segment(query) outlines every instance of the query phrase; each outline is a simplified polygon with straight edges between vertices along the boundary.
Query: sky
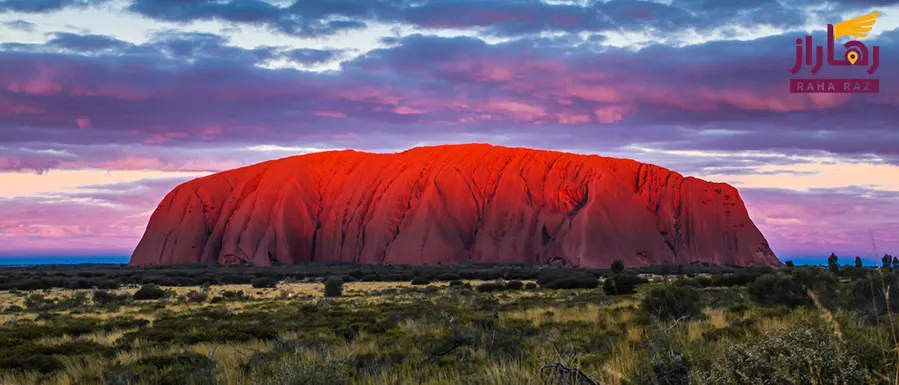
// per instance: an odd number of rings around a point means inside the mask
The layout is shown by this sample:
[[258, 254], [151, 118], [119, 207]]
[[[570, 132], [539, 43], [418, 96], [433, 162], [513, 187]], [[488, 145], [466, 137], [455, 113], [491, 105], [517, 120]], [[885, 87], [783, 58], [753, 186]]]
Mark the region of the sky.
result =
[[[899, 253], [899, 0], [783, 1], [771, 0], [563, 1], [511, 0], [0, 0], [0, 256], [130, 255], [158, 202], [174, 186], [196, 177], [265, 160], [330, 149], [393, 152], [424, 145], [477, 142], [627, 158], [657, 164], [687, 175], [737, 186], [751, 216], [781, 259], [831, 254], [875, 260], [875, 254]], [[881, 13], [864, 44], [880, 46], [879, 94], [790, 94], [789, 87], [796, 39], [810, 33], [823, 44], [826, 25], [873, 12]], [[858, 68], [823, 68], [820, 77], [870, 77]]]

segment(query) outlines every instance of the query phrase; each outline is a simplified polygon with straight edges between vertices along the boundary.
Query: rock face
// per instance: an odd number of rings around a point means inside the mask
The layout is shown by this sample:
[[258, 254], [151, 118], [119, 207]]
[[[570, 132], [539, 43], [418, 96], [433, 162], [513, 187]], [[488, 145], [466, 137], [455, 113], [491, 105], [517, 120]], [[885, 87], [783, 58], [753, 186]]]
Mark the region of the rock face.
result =
[[159, 205], [131, 259], [130, 265], [162, 265], [182, 263], [246, 263], [266, 265], [316, 261], [398, 264], [523, 263], [576, 265], [589, 268], [608, 267], [614, 259], [623, 259], [628, 267], [653, 264], [704, 262], [721, 265], [781, 265], [761, 233], [751, 221], [736, 189], [726, 184], [708, 182], [631, 160], [478, 144], [415, 148], [398, 154], [372, 154], [348, 150], [317, 153], [269, 161], [189, 181], [172, 190]]

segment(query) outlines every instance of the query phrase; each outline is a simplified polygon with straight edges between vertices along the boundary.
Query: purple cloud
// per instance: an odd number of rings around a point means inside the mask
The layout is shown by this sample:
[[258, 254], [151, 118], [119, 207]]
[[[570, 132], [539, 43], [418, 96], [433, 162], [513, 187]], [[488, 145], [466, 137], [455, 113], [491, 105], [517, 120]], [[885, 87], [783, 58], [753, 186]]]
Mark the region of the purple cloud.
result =
[[99, 4], [109, 0], [0, 0], [0, 13], [9, 12], [41, 13], [59, 10], [64, 8], [75, 7], [85, 7], [90, 5]]
[[[748, 41], [713, 42], [680, 48], [657, 45], [636, 52], [603, 46], [599, 51], [576, 49], [566, 43], [525, 38], [493, 46], [475, 38], [414, 35], [345, 63], [338, 73], [319, 73], [287, 69], [269, 70], [253, 65], [268, 58], [297, 56], [298, 52], [265, 47], [254, 50], [233, 47], [215, 35], [196, 34], [179, 37], [164, 34], [147, 44], [123, 48], [108, 55], [90, 56], [51, 53], [50, 47], [28, 46], [16, 51], [0, 52], [0, 122], [6, 129], [0, 132], [0, 143], [15, 145], [32, 141], [50, 141], [61, 146], [106, 143], [191, 148], [215, 141], [219, 145], [314, 142], [322, 146], [380, 147], [369, 139], [376, 133], [392, 143], [417, 143], [439, 131], [460, 134], [503, 134], [513, 130], [518, 138], [533, 137], [537, 145], [550, 137], [557, 146], [610, 150], [629, 145], [648, 145], [667, 149], [823, 151], [854, 156], [874, 154], [895, 160], [897, 134], [887, 123], [898, 120], [899, 90], [887, 87], [898, 80], [894, 67], [883, 65], [877, 74], [885, 88], [880, 95], [791, 95], [786, 88], [795, 36], [790, 34]], [[886, 64], [899, 58], [893, 30], [867, 42], [882, 45], [881, 61]], [[330, 54], [307, 50], [300, 57], [320, 59]]]

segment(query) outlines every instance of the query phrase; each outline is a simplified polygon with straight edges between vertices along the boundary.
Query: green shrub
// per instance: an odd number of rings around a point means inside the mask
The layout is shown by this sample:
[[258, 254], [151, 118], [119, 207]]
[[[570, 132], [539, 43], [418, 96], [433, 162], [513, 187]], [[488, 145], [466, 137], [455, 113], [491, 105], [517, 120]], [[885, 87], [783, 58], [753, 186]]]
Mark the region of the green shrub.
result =
[[117, 295], [103, 290], [98, 290], [93, 293], [92, 298], [93, 302], [98, 305], [103, 306], [117, 304], [125, 302], [129, 299], [129, 296], [126, 294]]
[[252, 287], [257, 289], [262, 288], [275, 288], [278, 282], [274, 279], [269, 277], [262, 277], [252, 280], [251, 283]]
[[809, 289], [816, 294], [820, 301], [826, 305], [831, 305], [835, 298], [838, 280], [834, 274], [819, 267], [814, 266], [801, 269], [792, 269], [788, 272], [783, 271], [772, 274], [763, 275], [748, 285], [748, 291], [752, 299], [761, 304], [769, 306], [776, 306], [780, 305], [789, 307], [804, 306], [810, 306], [814, 303], [808, 293]]
[[832, 331], [821, 328], [801, 326], [790, 329], [782, 329], [770, 334], [763, 334], [753, 340], [727, 344], [722, 356], [709, 368], [700, 372], [701, 383], [716, 384], [758, 383], [763, 384], [860, 384], [867, 383], [858, 362], [843, 346]]
[[617, 259], [612, 262], [610, 268], [612, 275], [616, 275], [620, 274], [624, 272], [624, 264], [622, 260], [618, 259]]
[[0, 337], [0, 369], [7, 369], [48, 373], [61, 369], [63, 365], [58, 358], [64, 356], [78, 356], [105, 352], [106, 348], [94, 342], [88, 341], [74, 341], [48, 346], [33, 343], [20, 340], [8, 340]]
[[530, 290], [536, 289], [538, 287], [536, 283], [532, 282], [527, 282], [529, 283], [525, 284], [525, 289]]
[[208, 294], [204, 292], [192, 290], [186, 294], [186, 298], [188, 302], [196, 303], [200, 303], [205, 302], [208, 298]]
[[11, 305], [4, 309], [4, 313], [18, 313], [23, 311], [25, 310], [21, 307], [16, 305]]
[[605, 279], [602, 286], [604, 292], [609, 295], [622, 295], [631, 294], [636, 292], [636, 286], [648, 283], [648, 280], [633, 274], [622, 274], [620, 275], [616, 275]]
[[168, 296], [168, 292], [165, 290], [154, 284], [149, 284], [141, 286], [141, 288], [134, 293], [133, 298], [135, 300], [151, 300], [160, 299], [164, 298]]
[[332, 276], [327, 279], [324, 283], [324, 297], [341, 297], [343, 290], [343, 280], [338, 277]]
[[416, 277], [411, 280], [411, 284], [414, 285], [429, 285], [431, 282], [428, 278], [419, 276], [421, 277]]
[[459, 280], [454, 280], [449, 282], [449, 286], [454, 287], [458, 287], [463, 285], [464, 283], [463, 281]]
[[641, 306], [644, 311], [651, 316], [661, 320], [674, 320], [684, 317], [695, 317], [702, 314], [702, 304], [700, 290], [690, 285], [666, 285], [664, 286], [651, 288], [642, 299]]
[[47, 299], [41, 294], [37, 293], [32, 293], [25, 298], [24, 304], [27, 309], [32, 310], [36, 310], [42, 307], [47, 303]]
[[872, 273], [861, 279], [856, 280], [852, 283], [851, 290], [855, 300], [855, 305], [866, 314], [873, 315], [882, 315], [890, 311], [894, 314], [899, 310], [899, 275], [892, 272], [882, 272], [878, 273]]
[[493, 292], [505, 290], [505, 286], [500, 282], [487, 282], [481, 284], [476, 287], [476, 291], [484, 293], [485, 292]]

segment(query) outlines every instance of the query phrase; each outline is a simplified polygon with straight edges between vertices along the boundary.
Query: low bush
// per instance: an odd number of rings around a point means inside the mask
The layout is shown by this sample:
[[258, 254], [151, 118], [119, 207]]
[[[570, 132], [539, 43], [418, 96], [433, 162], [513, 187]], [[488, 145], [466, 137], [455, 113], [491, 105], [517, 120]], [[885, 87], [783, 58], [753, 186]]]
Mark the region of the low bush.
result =
[[532, 282], [527, 282], [529, 283], [525, 284], [525, 289], [530, 290], [536, 289], [538, 286], [536, 283]]
[[268, 277], [260, 277], [262, 278], [257, 278], [251, 281], [252, 288], [274, 288], [278, 285], [278, 281], [272, 278]]
[[21, 307], [16, 305], [11, 305], [4, 309], [4, 313], [18, 313], [23, 311], [25, 310]]
[[456, 287], [461, 286], [465, 283], [463, 281], [459, 280], [454, 280], [449, 282], [449, 286], [452, 287]]
[[205, 302], [208, 298], [208, 294], [204, 292], [192, 290], [186, 294], [186, 298], [188, 302], [195, 303], [200, 303]]
[[429, 285], [431, 282], [428, 278], [419, 276], [420, 277], [416, 277], [411, 280], [411, 285]]
[[826, 305], [832, 305], [836, 294], [838, 279], [832, 272], [816, 267], [809, 267], [804, 269], [794, 269], [786, 271], [763, 275], [748, 285], [748, 292], [753, 300], [763, 305], [770, 306], [776, 306], [780, 305], [789, 307], [804, 306], [810, 306], [814, 303], [808, 292], [811, 291], [816, 294], [819, 300]]
[[98, 305], [104, 306], [123, 303], [128, 301], [131, 297], [126, 294], [119, 294], [119, 295], [103, 290], [98, 290], [93, 293], [92, 298], [93, 302]]
[[871, 315], [882, 315], [891, 310], [894, 314], [899, 308], [899, 275], [892, 272], [880, 272], [876, 273], [872, 273], [861, 279], [855, 280], [851, 286], [851, 293], [854, 298], [856, 306], [866, 314]]
[[728, 343], [721, 357], [708, 369], [700, 372], [701, 383], [716, 384], [758, 383], [763, 384], [822, 384], [826, 383], [855, 384], [862, 384], [867, 382], [858, 362], [829, 330], [817, 327], [801, 326], [763, 334], [753, 340], [736, 343]]
[[0, 339], [3, 343], [0, 349], [0, 369], [10, 369], [24, 371], [36, 371], [42, 373], [49, 373], [64, 367], [58, 359], [63, 356], [78, 356], [105, 352], [106, 348], [94, 342], [88, 341], [75, 341], [62, 343], [50, 346], [37, 344], [20, 340], [14, 341]]
[[108, 384], [117, 384], [148, 383], [164, 385], [178, 385], [182, 384], [201, 385], [216, 385], [216, 363], [203, 355], [192, 353], [181, 353], [174, 355], [157, 355], [143, 358], [131, 364], [114, 366], [108, 369], [106, 375]]
[[636, 287], [639, 285], [645, 284], [649, 282], [647, 279], [634, 274], [623, 274], [612, 276], [604, 280], [602, 288], [605, 293], [609, 295], [622, 295], [631, 294], [636, 292]]
[[658, 287], [654, 287], [647, 291], [641, 302], [641, 308], [649, 315], [660, 320], [675, 320], [684, 317], [696, 317], [702, 315], [702, 303], [700, 290], [693, 286], [684, 284], [674, 284]]
[[169, 293], [165, 290], [154, 284], [148, 284], [141, 286], [141, 288], [134, 293], [133, 298], [135, 300], [150, 300], [161, 299], [167, 297]]
[[487, 292], [492, 292], [501, 291], [505, 289], [505, 287], [502, 282], [487, 282], [482, 284], [481, 284], [476, 287], [476, 291], [484, 293]]
[[24, 304], [27, 309], [32, 310], [37, 310], [44, 306], [47, 302], [46, 298], [42, 294], [36, 293], [32, 293], [25, 298]]

